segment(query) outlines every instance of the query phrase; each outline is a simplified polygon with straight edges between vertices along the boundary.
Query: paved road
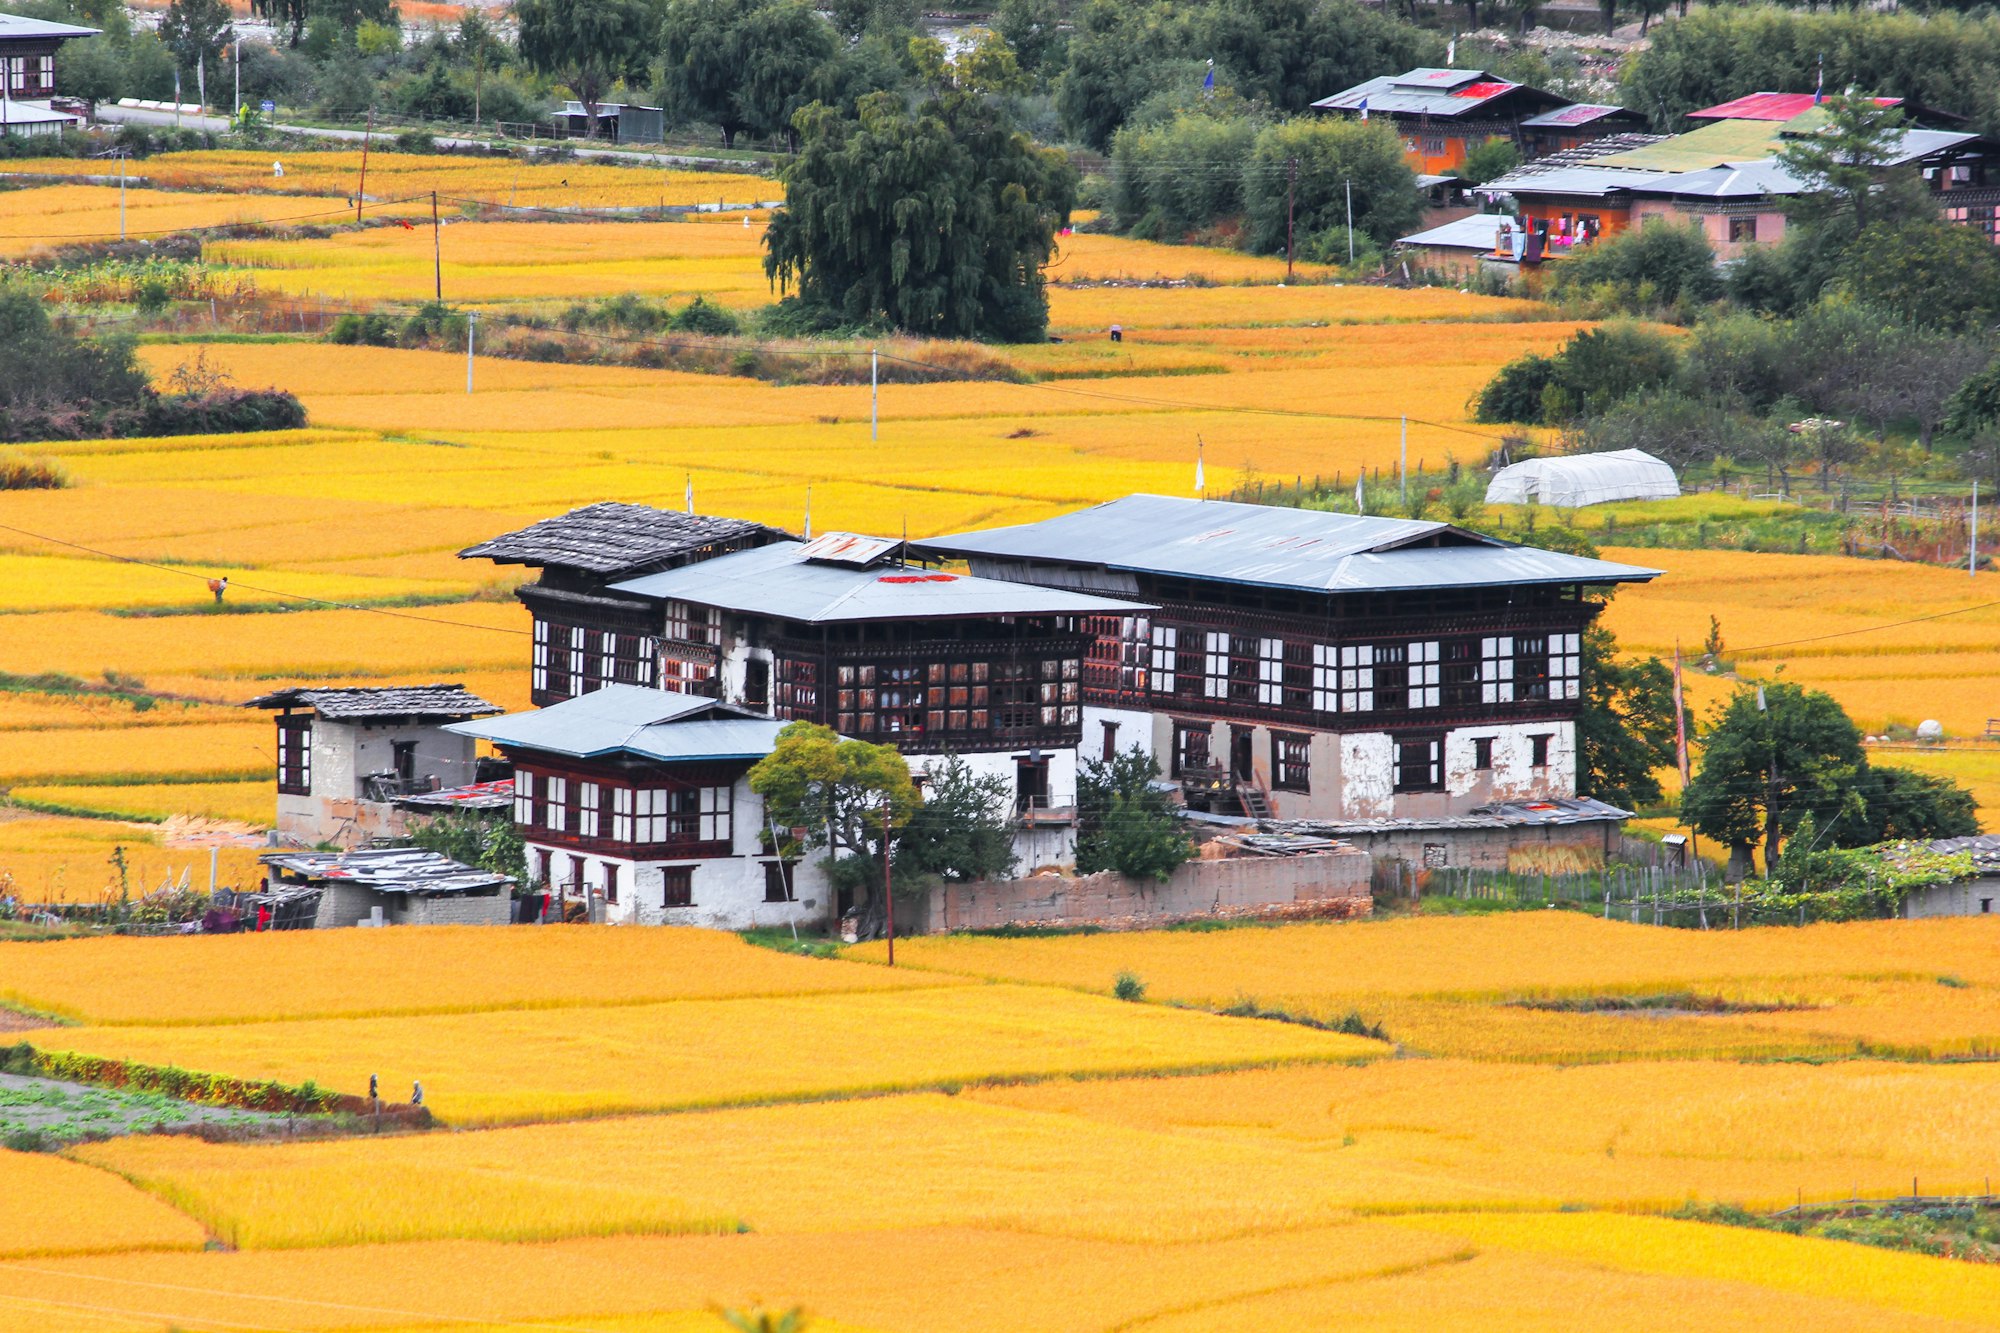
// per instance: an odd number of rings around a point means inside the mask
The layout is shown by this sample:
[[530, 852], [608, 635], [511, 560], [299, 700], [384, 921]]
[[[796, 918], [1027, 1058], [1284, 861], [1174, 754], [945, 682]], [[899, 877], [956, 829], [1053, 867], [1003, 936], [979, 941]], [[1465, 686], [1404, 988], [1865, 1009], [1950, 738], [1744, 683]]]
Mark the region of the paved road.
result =
[[[580, 158], [674, 167], [755, 173], [754, 165], [738, 160], [634, 150], [575, 147], [568, 150]], [[112, 122], [223, 133], [231, 127], [228, 117], [181, 114], [177, 119], [173, 112], [118, 106], [104, 102], [97, 107], [97, 118]], [[282, 132], [339, 141], [360, 142], [368, 132], [360, 130], [273, 124], [272, 128]], [[486, 148], [494, 145], [492, 140], [439, 136], [435, 141], [440, 148]], [[378, 140], [393, 138], [396, 130], [377, 130], [373, 137]]]

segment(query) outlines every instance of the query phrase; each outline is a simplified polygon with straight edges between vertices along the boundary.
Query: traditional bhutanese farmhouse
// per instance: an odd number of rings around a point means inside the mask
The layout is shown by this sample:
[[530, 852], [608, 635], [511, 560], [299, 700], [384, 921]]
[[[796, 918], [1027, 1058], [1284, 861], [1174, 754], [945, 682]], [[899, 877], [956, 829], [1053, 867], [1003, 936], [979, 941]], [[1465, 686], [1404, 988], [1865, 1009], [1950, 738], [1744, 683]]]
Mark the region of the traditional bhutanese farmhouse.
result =
[[[1083, 656], [1092, 639], [1085, 619], [1148, 611], [1127, 600], [947, 573], [906, 562], [898, 541], [836, 532], [806, 543], [726, 520], [647, 510], [610, 516], [646, 533], [645, 542], [671, 548], [673, 529], [723, 537], [706, 555], [687, 551], [657, 572], [577, 587], [575, 554], [558, 566], [545, 549], [538, 558], [563, 581], [553, 588], [531, 585], [519, 593], [535, 615], [535, 698], [541, 703], [629, 682], [714, 699], [781, 721], [807, 720], [863, 740], [897, 746], [920, 777], [941, 757], [954, 754], [980, 774], [1005, 778], [1019, 819], [1015, 848], [1025, 869], [1066, 858], [1073, 846], [1077, 748], [1080, 741]], [[468, 555], [514, 554], [560, 530], [575, 514], [470, 548]], [[628, 667], [592, 670], [592, 652]], [[605, 505], [578, 512], [600, 523]]]
[[[1449, 175], [1461, 168], [1472, 150], [1495, 138], [1514, 144], [1524, 157], [1537, 154], [1545, 144], [1594, 139], [1642, 127], [1642, 117], [1615, 107], [1574, 108], [1562, 97], [1477, 70], [1421, 67], [1401, 75], [1378, 77], [1312, 103], [1314, 109], [1364, 120], [1383, 118], [1403, 137], [1408, 162], [1419, 173]], [[1565, 124], [1548, 119], [1553, 113], [1576, 112]]]
[[801, 857], [790, 830], [772, 826], [746, 778], [752, 766], [770, 753], [785, 722], [710, 698], [615, 683], [537, 711], [452, 725], [450, 731], [493, 743], [514, 766], [515, 821], [527, 844], [531, 880], [548, 891], [537, 917], [620, 923], [701, 925], [728, 928], [813, 922], [827, 915], [828, 892], [822, 871]]
[[1138, 745], [1153, 754], [1197, 808], [1320, 821], [1448, 820], [1493, 802], [1574, 797], [1581, 636], [1599, 611], [1586, 590], [1657, 577], [1654, 570], [1514, 545], [1439, 523], [1139, 495], [1041, 522], [936, 538], [917, 544], [928, 555], [965, 559], [974, 574], [1151, 605], [1091, 617], [1083, 671], [1084, 743], [1094, 755]]
[[[460, 556], [537, 568], [540, 577], [516, 591], [533, 618], [532, 701], [540, 706], [616, 683], [679, 689], [703, 685], [700, 677], [660, 676], [662, 622], [654, 600], [613, 589], [616, 582], [767, 544], [787, 534], [750, 521], [675, 513], [640, 505], [606, 502], [580, 508], [462, 550]], [[671, 658], [679, 670], [686, 656]]]
[[410, 687], [290, 688], [251, 699], [246, 706], [275, 712], [278, 798], [276, 827], [279, 836], [304, 845], [331, 843], [346, 847], [407, 832], [407, 817], [397, 803], [402, 798], [461, 786], [479, 779], [474, 741], [445, 731], [444, 724], [498, 713], [503, 710], [452, 683]]
[[55, 54], [66, 41], [98, 34], [97, 29], [39, 19], [0, 13], [0, 135], [56, 135], [83, 122], [80, 116], [53, 106], [50, 100], [56, 95]]

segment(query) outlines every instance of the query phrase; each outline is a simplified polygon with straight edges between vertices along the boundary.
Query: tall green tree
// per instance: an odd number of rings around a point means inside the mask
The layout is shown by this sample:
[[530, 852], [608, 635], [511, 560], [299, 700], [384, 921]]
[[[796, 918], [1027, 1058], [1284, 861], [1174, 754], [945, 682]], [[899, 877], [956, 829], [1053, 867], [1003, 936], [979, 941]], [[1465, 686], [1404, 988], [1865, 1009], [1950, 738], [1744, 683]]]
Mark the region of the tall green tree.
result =
[[1153, 757], [1137, 745], [1106, 760], [1084, 760], [1079, 767], [1076, 870], [1086, 874], [1109, 870], [1137, 880], [1165, 881], [1177, 867], [1194, 857], [1196, 849], [1165, 796], [1152, 786], [1161, 773]]
[[1308, 238], [1346, 233], [1350, 196], [1354, 231], [1383, 245], [1415, 229], [1423, 207], [1398, 134], [1383, 121], [1362, 122], [1328, 118], [1301, 118], [1271, 126], [1258, 133], [1244, 171], [1245, 240], [1251, 249], [1266, 253], [1283, 253], [1289, 224], [1299, 246]]
[[1015, 864], [1009, 806], [1012, 786], [1003, 774], [978, 775], [960, 757], [949, 755], [929, 765], [920, 805], [900, 833], [893, 862], [898, 888], [909, 884], [912, 877], [958, 882], [1005, 877]]
[[225, 0], [172, 0], [160, 19], [159, 38], [173, 54], [178, 67], [189, 70], [201, 69], [216, 75], [220, 74], [219, 56], [224, 45], [232, 36], [232, 14]]
[[815, 100], [836, 101], [839, 43], [834, 29], [804, 0], [668, 0], [660, 31], [660, 51], [668, 101], [678, 116], [717, 125], [728, 148], [739, 134], [789, 135], [798, 110]]
[[1871, 96], [1839, 95], [1827, 98], [1822, 107], [1824, 125], [1815, 132], [1788, 137], [1775, 156], [1779, 163], [1811, 188], [1802, 205], [1817, 213], [1831, 210], [1847, 215], [1856, 235], [1867, 229], [1885, 176], [1898, 155], [1907, 120], [1899, 107], [1879, 105]]
[[566, 83], [586, 109], [589, 135], [595, 138], [598, 106], [611, 86], [621, 78], [642, 76], [654, 34], [654, 16], [644, 0], [515, 0], [514, 14], [518, 27], [518, 50], [527, 67]]
[[892, 746], [842, 739], [832, 729], [806, 722], [793, 722], [781, 730], [772, 753], [753, 766], [748, 779], [751, 789], [763, 798], [770, 823], [780, 829], [804, 828], [807, 846], [825, 849], [828, 875], [853, 890], [864, 933], [876, 933], [885, 919], [881, 870], [894, 842], [895, 831], [907, 825], [920, 803], [904, 757]]
[[[1655, 772], [1678, 762], [1671, 671], [1657, 656], [1626, 662], [1618, 659], [1616, 642], [1610, 631], [1596, 626], [1582, 635], [1582, 698], [1577, 723], [1577, 790], [1629, 810], [1654, 805], [1664, 796]], [[1690, 737], [1695, 731], [1691, 712], [1683, 715]]]
[[879, 321], [925, 336], [1038, 341], [1046, 334], [1047, 305], [1042, 272], [1075, 199], [1076, 173], [1062, 153], [1038, 146], [1007, 124], [991, 102], [960, 92], [934, 98], [913, 111], [894, 93], [863, 96], [851, 118], [818, 103], [798, 113], [802, 150], [782, 174], [787, 205], [766, 231], [765, 271], [772, 282], [807, 305], [853, 325]]
[[1731, 846], [1733, 866], [1747, 870], [1752, 847], [1761, 840], [1766, 866], [1775, 866], [1783, 842], [1809, 813], [1824, 836], [1843, 846], [1867, 842], [1868, 818], [1861, 783], [1868, 766], [1859, 731], [1831, 696], [1785, 682], [1773, 682], [1740, 690], [1722, 708], [1703, 737], [1700, 768], [1682, 795], [1682, 815], [1694, 830]]

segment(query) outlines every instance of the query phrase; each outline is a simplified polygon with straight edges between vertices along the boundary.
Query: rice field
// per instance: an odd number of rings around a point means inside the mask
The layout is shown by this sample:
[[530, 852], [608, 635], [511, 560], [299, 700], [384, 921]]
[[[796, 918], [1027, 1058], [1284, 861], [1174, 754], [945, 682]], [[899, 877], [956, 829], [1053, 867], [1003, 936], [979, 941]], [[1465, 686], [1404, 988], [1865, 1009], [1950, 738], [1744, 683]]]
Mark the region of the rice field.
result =
[[[1707, 934], [1599, 922], [1568, 914], [1039, 939], [908, 940], [895, 973], [855, 948], [845, 962], [790, 957], [696, 930], [448, 930], [0, 945], [1, 1000], [85, 1024], [23, 1032], [36, 1046], [358, 1091], [375, 1072], [390, 1099], [420, 1076], [429, 1107], [462, 1132], [267, 1144], [140, 1136], [78, 1146], [31, 1169], [78, 1172], [79, 1189], [33, 1192], [20, 1224], [49, 1237], [53, 1209], [123, 1218], [138, 1201], [176, 1223], [20, 1263], [0, 1222], [0, 1304], [43, 1327], [425, 1329], [451, 1327], [715, 1330], [714, 1306], [806, 1307], [815, 1328], [892, 1330], [975, 1329], [1252, 1328], [1337, 1306], [1361, 1328], [1544, 1327], [1588, 1309], [1592, 1328], [1726, 1327], [1742, 1316], [1870, 1329], [1990, 1326], [1990, 1273], [1959, 1261], [1662, 1219], [1691, 1201], [1769, 1210], [1795, 1200], [1984, 1189], [1999, 1076], [1992, 1062], [1723, 1049], [1705, 1057], [1636, 1043], [1617, 1060], [1541, 1059], [1479, 1044], [1510, 996], [1575, 997], [1659, 987], [1802, 1007], [1706, 1016], [1546, 1015], [1644, 1028], [1876, 1012], [1907, 1029], [1976, 1028], [2000, 987], [1991, 923], [1964, 920]], [[1463, 1050], [1410, 1060], [1363, 1039], [1179, 1008], [1315, 976], [1324, 1000], [1363, 1005], [1407, 1055], [1412, 1004], [1466, 1035]], [[1093, 996], [1111, 958], [1149, 980], [1147, 1004]], [[205, 1236], [223, 1251], [177, 1254]]]
[[[945, 986], [831, 998], [815, 995], [676, 1001], [584, 1010], [500, 1007], [415, 1017], [314, 1019], [202, 1025], [46, 1029], [28, 1038], [48, 1050], [295, 1085], [309, 1081], [351, 1096], [365, 1093], [371, 1074], [396, 1091], [423, 1083], [426, 1106], [451, 1125], [501, 1124], [761, 1102], [865, 1095], [988, 1081], [1222, 1068], [1249, 1064], [1374, 1058], [1389, 1051], [1382, 1043], [1333, 1033], [1012, 986]], [[757, 1032], [757, 1059], [740, 1059], [744, 1035]]]

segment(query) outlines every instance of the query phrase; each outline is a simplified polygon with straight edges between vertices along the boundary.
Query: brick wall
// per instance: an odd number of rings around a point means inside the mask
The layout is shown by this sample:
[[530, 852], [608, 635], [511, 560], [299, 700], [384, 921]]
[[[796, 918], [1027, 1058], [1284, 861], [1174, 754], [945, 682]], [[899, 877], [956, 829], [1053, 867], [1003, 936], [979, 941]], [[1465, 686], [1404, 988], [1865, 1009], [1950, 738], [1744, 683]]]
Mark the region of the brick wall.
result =
[[921, 895], [900, 928], [913, 934], [1008, 925], [1154, 927], [1187, 920], [1244, 917], [1342, 918], [1367, 914], [1371, 908], [1369, 857], [1347, 848], [1338, 852], [1292, 857], [1247, 857], [1185, 863], [1166, 883], [1141, 883], [1110, 872], [1073, 878], [1052, 875], [936, 887]]

